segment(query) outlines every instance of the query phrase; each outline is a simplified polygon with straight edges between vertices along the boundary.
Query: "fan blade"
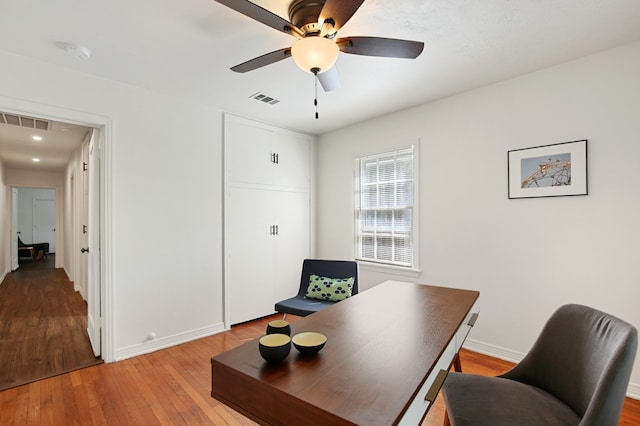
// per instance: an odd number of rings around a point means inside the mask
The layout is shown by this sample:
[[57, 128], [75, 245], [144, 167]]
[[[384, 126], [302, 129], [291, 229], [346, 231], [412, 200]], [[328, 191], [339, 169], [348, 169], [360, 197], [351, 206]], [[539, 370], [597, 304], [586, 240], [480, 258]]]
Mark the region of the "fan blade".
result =
[[319, 21], [321, 22], [327, 19], [332, 19], [334, 22], [334, 32], [338, 31], [355, 13], [365, 0], [326, 0], [319, 17]]
[[291, 48], [282, 48], [284, 49], [277, 50], [255, 58], [235, 66], [231, 68], [231, 70], [239, 73], [243, 73], [254, 70], [259, 68], [279, 61], [287, 58], [291, 56]]
[[284, 33], [292, 35], [296, 37], [301, 38], [303, 34], [302, 31], [290, 22], [283, 18], [247, 0], [216, 0], [217, 2], [226, 6], [246, 16]]
[[341, 38], [336, 41], [341, 51], [345, 53], [355, 54], [369, 56], [416, 59], [422, 52], [424, 47], [424, 42], [374, 37], [346, 37]]
[[323, 88], [325, 92], [328, 92], [336, 90], [340, 88], [340, 83], [339, 76], [335, 65], [325, 72], [318, 74], [317, 77]]

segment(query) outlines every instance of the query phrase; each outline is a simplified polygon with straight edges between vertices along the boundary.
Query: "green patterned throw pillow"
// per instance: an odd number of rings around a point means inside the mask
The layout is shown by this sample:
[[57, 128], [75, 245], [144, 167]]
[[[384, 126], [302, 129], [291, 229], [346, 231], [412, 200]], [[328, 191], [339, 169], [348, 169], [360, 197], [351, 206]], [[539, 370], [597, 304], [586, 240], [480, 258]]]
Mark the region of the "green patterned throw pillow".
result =
[[351, 297], [353, 284], [354, 284], [355, 277], [343, 278], [334, 278], [322, 277], [315, 274], [311, 274], [307, 291], [305, 297], [314, 299], [332, 301], [336, 302]]

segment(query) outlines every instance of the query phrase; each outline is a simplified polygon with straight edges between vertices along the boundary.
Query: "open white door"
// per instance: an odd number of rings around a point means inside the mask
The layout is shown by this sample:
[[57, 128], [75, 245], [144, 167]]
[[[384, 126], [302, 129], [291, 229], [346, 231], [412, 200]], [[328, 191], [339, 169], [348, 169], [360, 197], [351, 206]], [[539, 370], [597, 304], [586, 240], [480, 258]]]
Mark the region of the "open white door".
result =
[[88, 333], [95, 356], [101, 356], [101, 329], [102, 317], [101, 313], [100, 248], [100, 154], [97, 132], [95, 129], [89, 144], [88, 179], [89, 187], [88, 196], [88, 246], [83, 249], [88, 249], [88, 281], [87, 292], [88, 318]]
[[12, 188], [12, 217], [11, 240], [12, 271], [17, 270], [19, 266], [18, 245], [18, 188]]

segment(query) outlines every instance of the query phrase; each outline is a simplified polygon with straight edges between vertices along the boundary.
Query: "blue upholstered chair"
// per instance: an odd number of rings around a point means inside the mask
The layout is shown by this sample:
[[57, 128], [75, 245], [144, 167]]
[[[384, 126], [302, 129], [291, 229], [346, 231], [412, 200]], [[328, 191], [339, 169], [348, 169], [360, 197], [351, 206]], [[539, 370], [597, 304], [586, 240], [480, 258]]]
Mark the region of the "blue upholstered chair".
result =
[[549, 320], [532, 348], [522, 361], [509, 371], [497, 377], [487, 377], [461, 373], [449, 373], [443, 387], [443, 395], [447, 411], [444, 423], [456, 426], [545, 425], [613, 426], [618, 424], [637, 349], [637, 331], [635, 327], [617, 318], [589, 307], [574, 304], [561, 306]]
[[298, 294], [294, 297], [279, 302], [275, 304], [275, 310], [282, 313], [302, 316], [306, 316], [323, 309], [336, 303], [332, 301], [312, 299], [305, 297], [309, 284], [311, 275], [313, 274], [324, 277], [333, 278], [349, 278], [353, 277], [354, 281], [351, 292], [353, 296], [358, 293], [358, 265], [356, 261], [333, 260], [304, 259], [299, 289]]

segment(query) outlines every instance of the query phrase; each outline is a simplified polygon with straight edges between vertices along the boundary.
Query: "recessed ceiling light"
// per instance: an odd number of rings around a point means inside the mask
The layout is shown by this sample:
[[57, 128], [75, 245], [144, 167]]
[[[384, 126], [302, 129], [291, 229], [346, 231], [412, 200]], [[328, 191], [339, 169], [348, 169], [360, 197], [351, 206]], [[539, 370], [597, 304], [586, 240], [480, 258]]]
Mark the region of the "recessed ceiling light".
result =
[[32, 158], [32, 161], [35, 162], [39, 162], [42, 161], [38, 158]]
[[31, 137], [33, 138], [32, 139], [35, 141], [41, 141], [44, 139], [40, 136], [36, 135]]

